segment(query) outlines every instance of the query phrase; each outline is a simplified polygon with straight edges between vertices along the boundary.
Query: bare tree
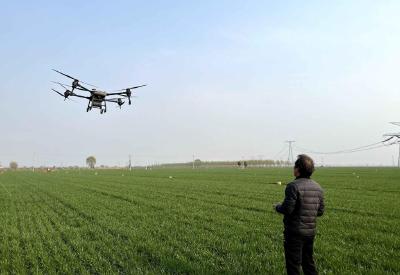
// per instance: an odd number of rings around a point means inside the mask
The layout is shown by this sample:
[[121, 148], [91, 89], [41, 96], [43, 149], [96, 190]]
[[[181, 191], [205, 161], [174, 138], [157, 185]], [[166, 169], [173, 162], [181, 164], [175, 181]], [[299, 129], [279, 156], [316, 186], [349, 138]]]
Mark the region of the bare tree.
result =
[[202, 163], [200, 159], [196, 159], [194, 162], [194, 166], [196, 167], [200, 167]]
[[89, 168], [94, 169], [96, 164], [96, 158], [93, 156], [89, 156], [88, 158], [87, 156], [86, 163], [89, 167]]
[[9, 165], [11, 169], [16, 170], [18, 167], [18, 163], [15, 161], [11, 161]]

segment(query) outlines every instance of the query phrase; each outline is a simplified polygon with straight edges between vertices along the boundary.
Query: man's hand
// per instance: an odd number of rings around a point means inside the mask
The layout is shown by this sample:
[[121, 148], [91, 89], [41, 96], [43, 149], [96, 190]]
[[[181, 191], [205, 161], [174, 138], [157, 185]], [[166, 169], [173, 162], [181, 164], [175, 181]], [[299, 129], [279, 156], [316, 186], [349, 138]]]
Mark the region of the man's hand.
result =
[[279, 203], [274, 203], [273, 206], [273, 210], [276, 211], [276, 208], [282, 204]]

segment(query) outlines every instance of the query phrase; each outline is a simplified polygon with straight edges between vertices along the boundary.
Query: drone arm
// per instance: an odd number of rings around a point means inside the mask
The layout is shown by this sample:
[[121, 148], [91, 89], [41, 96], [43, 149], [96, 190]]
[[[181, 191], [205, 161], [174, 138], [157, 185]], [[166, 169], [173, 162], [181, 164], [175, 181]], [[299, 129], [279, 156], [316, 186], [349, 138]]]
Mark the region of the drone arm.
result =
[[76, 89], [89, 92], [90, 93], [91, 93], [93, 92], [89, 89], [85, 87], [78, 83]]
[[107, 96], [116, 95], [126, 95], [126, 92], [120, 92], [116, 93], [107, 93]]
[[[85, 87], [79, 84], [78, 85], [75, 89], [83, 91], [86, 91], [92, 93], [92, 91]], [[68, 90], [67, 86], [68, 87], [72, 88], [72, 86], [67, 84], [59, 83], [61, 82], [51, 81], [54, 83], [59, 85], [65, 89], [66, 90]]]
[[90, 100], [90, 97], [82, 96], [74, 93], [69, 96], [72, 96], [82, 98], [84, 98]]
[[108, 102], [117, 103], [118, 103], [118, 99], [104, 99], [104, 101]]

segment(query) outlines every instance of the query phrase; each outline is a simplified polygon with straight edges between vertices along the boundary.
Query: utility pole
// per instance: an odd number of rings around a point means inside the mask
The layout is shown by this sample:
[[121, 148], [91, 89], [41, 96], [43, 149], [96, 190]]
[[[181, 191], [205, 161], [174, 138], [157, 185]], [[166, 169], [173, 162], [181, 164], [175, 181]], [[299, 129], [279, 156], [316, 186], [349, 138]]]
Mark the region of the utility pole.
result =
[[131, 155], [129, 155], [129, 163], [128, 166], [130, 172], [132, 169]]
[[[389, 133], [384, 135], [385, 137], [396, 138], [398, 139], [397, 142], [399, 145], [398, 162], [397, 166], [398, 166], [399, 169], [400, 167], [400, 133]], [[400, 126], [400, 122], [391, 122], [391, 124], [398, 126]]]
[[36, 153], [34, 151], [32, 158], [32, 172], [36, 171], [35, 170], [35, 157]]
[[193, 153], [192, 158], [192, 169], [195, 169], [195, 156]]
[[292, 140], [287, 140], [286, 143], [288, 143], [289, 147], [288, 158], [288, 162], [291, 164], [293, 164], [294, 160], [293, 153], [293, 149], [292, 144], [296, 141]]

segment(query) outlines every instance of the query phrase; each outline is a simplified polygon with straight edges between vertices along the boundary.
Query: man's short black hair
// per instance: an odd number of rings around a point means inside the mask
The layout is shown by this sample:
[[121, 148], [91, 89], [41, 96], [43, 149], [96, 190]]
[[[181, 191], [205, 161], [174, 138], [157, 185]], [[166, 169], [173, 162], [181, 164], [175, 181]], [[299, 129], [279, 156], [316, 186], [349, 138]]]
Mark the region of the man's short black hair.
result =
[[299, 172], [301, 177], [307, 177], [307, 178], [311, 176], [315, 170], [314, 167], [314, 162], [312, 158], [307, 155], [303, 154], [300, 155], [299, 154], [295, 163], [295, 168], [297, 168]]

